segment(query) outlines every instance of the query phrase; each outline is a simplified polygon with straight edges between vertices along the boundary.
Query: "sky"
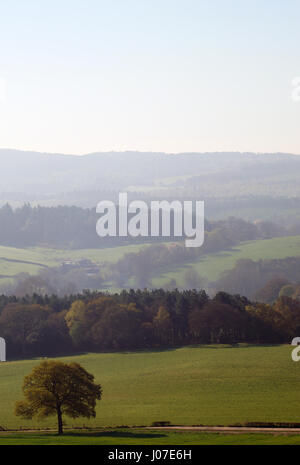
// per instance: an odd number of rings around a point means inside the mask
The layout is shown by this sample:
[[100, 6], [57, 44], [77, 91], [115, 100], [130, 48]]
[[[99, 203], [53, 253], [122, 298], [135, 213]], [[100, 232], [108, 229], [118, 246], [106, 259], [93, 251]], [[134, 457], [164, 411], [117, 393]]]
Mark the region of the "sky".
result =
[[175, 153], [182, 152], [237, 151], [300, 153], [299, 125], [300, 121], [300, 0], [50, 0], [7, 0], [0, 3], [0, 148], [79, 154], [101, 151], [116, 151], [131, 150]]

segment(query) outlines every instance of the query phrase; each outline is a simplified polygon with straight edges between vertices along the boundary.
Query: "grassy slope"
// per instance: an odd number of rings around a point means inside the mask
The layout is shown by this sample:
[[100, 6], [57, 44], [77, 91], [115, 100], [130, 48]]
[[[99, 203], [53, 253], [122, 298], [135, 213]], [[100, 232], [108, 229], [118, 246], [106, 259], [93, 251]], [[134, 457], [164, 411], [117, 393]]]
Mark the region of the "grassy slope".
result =
[[296, 256], [300, 256], [300, 236], [293, 236], [289, 237], [275, 238], [271, 239], [245, 242], [240, 245], [229, 250], [214, 254], [203, 256], [199, 261], [180, 266], [173, 270], [162, 272], [161, 275], [153, 279], [153, 287], [159, 287], [172, 278], [176, 279], [178, 286], [184, 286], [184, 272], [189, 268], [194, 268], [201, 276], [206, 278], [211, 281], [216, 280], [222, 272], [233, 268], [237, 260], [243, 258], [249, 258], [253, 260], [283, 258]]
[[[154, 352], [88, 354], [64, 359], [77, 361], [95, 375], [97, 381], [101, 383], [103, 388], [103, 399], [98, 405], [96, 420], [67, 420], [68, 426], [89, 426], [148, 425], [157, 420], [167, 420], [175, 424], [195, 425], [196, 424], [225, 425], [250, 421], [300, 421], [299, 364], [291, 361], [290, 346], [242, 346], [233, 348], [228, 346], [210, 346]], [[38, 360], [25, 360], [8, 362], [0, 365], [0, 425], [9, 428], [24, 426], [31, 427], [36, 426], [41, 427], [56, 426], [54, 417], [43, 422], [22, 420], [14, 416], [14, 402], [21, 397], [21, 388], [23, 376], [29, 373]]]
[[[300, 236], [286, 237], [246, 242], [230, 250], [204, 256], [198, 261], [158, 272], [153, 279], [153, 287], [160, 287], [172, 278], [175, 278], [179, 286], [184, 286], [184, 272], [189, 268], [193, 268], [198, 271], [200, 275], [206, 278], [210, 281], [217, 279], [223, 271], [233, 268], [237, 260], [241, 258], [250, 258], [254, 260], [264, 259], [283, 258], [300, 255]], [[111, 262], [115, 262], [119, 259], [126, 253], [139, 251], [144, 245], [132, 245], [112, 248], [98, 249], [65, 250], [41, 248], [32, 248], [22, 249], [0, 246], [0, 275], [13, 276], [21, 272], [37, 273], [42, 267], [37, 264], [53, 267], [65, 260], [76, 260], [82, 258], [87, 258], [99, 263], [106, 261]], [[15, 262], [10, 262], [3, 259], [7, 259], [20, 260]], [[33, 264], [22, 262], [33, 262]]]
[[[136, 252], [146, 245], [130, 245], [112, 248], [100, 249], [90, 249], [68, 250], [53, 249], [37, 247], [31, 248], [17, 248], [0, 246], [0, 275], [13, 276], [21, 272], [27, 272], [33, 274], [38, 273], [42, 267], [38, 265], [45, 265], [49, 267], [54, 267], [66, 260], [77, 260], [83, 258], [90, 259], [97, 263], [108, 261], [109, 262], [114, 262], [121, 258], [125, 253], [132, 252]], [[6, 260], [17, 260], [11, 262]]]

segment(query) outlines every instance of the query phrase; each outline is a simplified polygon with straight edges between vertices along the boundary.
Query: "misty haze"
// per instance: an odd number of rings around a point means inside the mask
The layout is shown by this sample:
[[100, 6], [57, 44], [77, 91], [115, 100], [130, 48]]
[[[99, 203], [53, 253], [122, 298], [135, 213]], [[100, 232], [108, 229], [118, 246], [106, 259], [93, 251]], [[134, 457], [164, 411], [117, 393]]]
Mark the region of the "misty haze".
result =
[[[300, 5], [297, 1], [261, 0], [112, 0], [8, 1], [1, 2], [0, 13], [0, 305], [0, 444], [65, 444], [108, 445], [109, 449], [99, 449], [99, 461], [145, 463], [149, 457], [161, 461], [162, 446], [171, 444], [174, 463], [190, 460], [191, 445], [244, 444], [300, 444], [299, 370], [300, 304], [300, 112], [299, 23]], [[149, 455], [139, 456], [139, 445], [149, 445]]]

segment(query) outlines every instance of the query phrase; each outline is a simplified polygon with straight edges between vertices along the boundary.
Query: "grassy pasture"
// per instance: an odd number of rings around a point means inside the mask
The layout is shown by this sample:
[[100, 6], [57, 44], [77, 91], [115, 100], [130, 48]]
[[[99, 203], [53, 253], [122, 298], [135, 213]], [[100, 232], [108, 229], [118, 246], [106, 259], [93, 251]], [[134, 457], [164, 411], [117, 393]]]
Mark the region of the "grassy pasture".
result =
[[115, 262], [121, 258], [125, 253], [139, 251], [144, 245], [137, 245], [121, 246], [112, 248], [98, 249], [80, 249], [76, 250], [44, 248], [40, 247], [26, 248], [19, 248], [0, 246], [0, 283], [22, 272], [26, 272], [32, 274], [36, 274], [44, 267], [56, 267], [64, 261], [70, 260], [89, 259], [99, 264], [103, 262]]
[[148, 430], [134, 429], [112, 429], [114, 430], [90, 431], [79, 432], [77, 431], [67, 432], [61, 437], [53, 433], [0, 433], [0, 445], [103, 445], [173, 445], [300, 445], [300, 434], [289, 435], [281, 434], [257, 434], [253, 433], [245, 434], [231, 434], [164, 431], [160, 432]]
[[[300, 256], [300, 236], [294, 236], [290, 237], [285, 237], [245, 242], [229, 250], [203, 256], [196, 262], [191, 262], [183, 265], [157, 271], [152, 280], [153, 287], [161, 287], [171, 279], [175, 278], [178, 286], [184, 286], [184, 272], [189, 268], [195, 269], [200, 275], [210, 281], [216, 280], [222, 272], [233, 268], [237, 260], [243, 258], [249, 258], [253, 260], [283, 258], [295, 256]], [[36, 274], [45, 266], [54, 267], [67, 260], [76, 260], [84, 258], [90, 259], [99, 264], [105, 262], [115, 262], [121, 258], [125, 253], [132, 252], [138, 252], [146, 244], [141, 244], [102, 249], [89, 249], [67, 250], [43, 248], [39, 247], [22, 249], [0, 246], [0, 283], [12, 277], [21, 272], [27, 272], [31, 274]]]
[[164, 271], [153, 279], [153, 287], [160, 287], [171, 279], [174, 278], [179, 286], [184, 286], [184, 272], [189, 268], [193, 268], [203, 277], [211, 281], [218, 279], [222, 272], [232, 269], [238, 260], [244, 258], [248, 258], [256, 261], [262, 259], [281, 259], [291, 257], [300, 256], [300, 236], [292, 236], [290, 237], [285, 237], [245, 242], [227, 251], [223, 251], [218, 253], [206, 255], [196, 262], [191, 262], [173, 269]]
[[[154, 421], [164, 420], [176, 425], [227, 425], [252, 421], [285, 422], [300, 422], [300, 365], [291, 360], [291, 347], [287, 345], [275, 346], [251, 346], [241, 345], [237, 347], [225, 346], [213, 346], [187, 347], [174, 350], [141, 352], [88, 354], [62, 358], [67, 361], [77, 361], [95, 375], [96, 381], [101, 383], [103, 390], [103, 399], [98, 403], [96, 419], [90, 420], [81, 419], [75, 420], [65, 418], [68, 427], [88, 426], [92, 428], [106, 427], [151, 425]], [[40, 360], [12, 361], [0, 364], [0, 426], [13, 429], [21, 427], [34, 428], [55, 427], [55, 419], [25, 421], [14, 416], [14, 402], [21, 397], [21, 387], [23, 378]]]

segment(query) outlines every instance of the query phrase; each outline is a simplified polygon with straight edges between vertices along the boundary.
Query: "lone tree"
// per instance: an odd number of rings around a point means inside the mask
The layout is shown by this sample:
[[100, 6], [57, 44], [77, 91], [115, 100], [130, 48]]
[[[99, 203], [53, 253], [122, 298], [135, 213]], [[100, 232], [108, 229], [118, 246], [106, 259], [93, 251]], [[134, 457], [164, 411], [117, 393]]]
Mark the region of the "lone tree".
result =
[[89, 418], [96, 416], [95, 408], [96, 404], [96, 400], [100, 400], [102, 392], [101, 386], [94, 383], [94, 376], [86, 371], [82, 366], [77, 363], [66, 364], [58, 361], [45, 361], [33, 369], [32, 373], [28, 375], [24, 378], [23, 389], [25, 400], [16, 402], [15, 414], [26, 419], [30, 419], [34, 417], [43, 418], [56, 414], [58, 422], [58, 434], [63, 434], [63, 425], [62, 416], [64, 414], [72, 418], [85, 417]]

